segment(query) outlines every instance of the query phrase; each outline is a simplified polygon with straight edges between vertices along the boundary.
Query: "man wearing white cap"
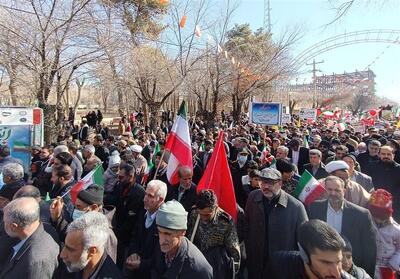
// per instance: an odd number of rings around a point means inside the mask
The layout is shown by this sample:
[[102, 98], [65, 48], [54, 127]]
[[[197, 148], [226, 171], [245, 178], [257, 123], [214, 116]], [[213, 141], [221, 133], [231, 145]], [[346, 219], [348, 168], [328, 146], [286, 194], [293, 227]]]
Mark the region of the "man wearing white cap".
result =
[[327, 164], [325, 168], [329, 174], [340, 178], [344, 181], [345, 185], [345, 199], [348, 201], [360, 206], [365, 207], [367, 205], [370, 195], [362, 186], [355, 182], [349, 179], [349, 167], [347, 163], [341, 160], [333, 161]]
[[213, 269], [198, 248], [188, 240], [185, 236], [187, 228], [187, 213], [183, 207], [179, 202], [173, 200], [163, 204], [157, 211], [156, 222], [158, 230], [160, 248], [161, 252], [155, 253], [154, 262], [151, 274], [151, 278], [157, 278], [206, 279], [213, 278]]
[[134, 161], [134, 165], [136, 169], [137, 178], [138, 180], [136, 181], [141, 181], [141, 179], [147, 168], [147, 160], [141, 154], [141, 153], [143, 150], [142, 146], [138, 145], [133, 145], [129, 147], [132, 152], [132, 154]]

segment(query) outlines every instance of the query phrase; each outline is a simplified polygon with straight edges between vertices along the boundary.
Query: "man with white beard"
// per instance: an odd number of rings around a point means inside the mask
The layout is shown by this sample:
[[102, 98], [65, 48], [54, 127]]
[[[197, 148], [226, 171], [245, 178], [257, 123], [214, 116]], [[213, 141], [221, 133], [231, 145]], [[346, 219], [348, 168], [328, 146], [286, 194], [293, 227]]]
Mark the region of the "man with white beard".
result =
[[73, 221], [68, 227], [64, 246], [61, 252], [60, 257], [66, 267], [60, 269], [59, 278], [71, 277], [76, 278], [92, 279], [97, 278], [110, 278], [117, 279], [122, 278], [121, 272], [110, 257], [105, 251], [105, 247], [108, 237], [108, 222], [106, 218], [102, 213], [96, 212], [88, 212], [81, 217]]

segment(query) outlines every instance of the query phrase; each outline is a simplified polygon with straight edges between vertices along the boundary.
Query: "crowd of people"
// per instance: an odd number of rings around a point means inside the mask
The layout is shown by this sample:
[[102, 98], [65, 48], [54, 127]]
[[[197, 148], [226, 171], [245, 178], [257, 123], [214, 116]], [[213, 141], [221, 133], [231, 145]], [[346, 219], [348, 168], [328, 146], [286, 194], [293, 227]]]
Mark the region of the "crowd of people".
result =
[[[120, 131], [115, 136], [110, 132], [94, 132], [87, 121], [83, 121], [77, 135], [59, 138], [59, 142], [44, 146], [31, 146], [31, 170], [25, 170], [20, 161], [12, 157], [7, 144], [0, 145], [0, 172], [3, 178], [3, 184], [0, 189], [0, 278], [245, 278], [320, 278], [395, 278], [400, 270], [400, 206], [400, 132], [394, 125], [379, 129], [370, 126], [364, 133], [355, 131], [350, 123], [341, 131], [335, 126], [327, 128], [322, 121], [311, 123], [290, 123], [280, 127], [268, 127], [252, 124], [245, 121], [231, 125], [226, 117], [211, 128], [198, 120], [189, 122], [193, 158], [191, 166], [178, 166], [179, 183], [172, 185], [167, 178], [169, 154], [165, 149], [168, 127], [160, 128], [152, 134], [138, 121], [131, 119], [133, 129]], [[220, 130], [224, 131], [224, 142], [237, 204], [237, 216], [231, 216], [219, 206], [218, 195], [211, 190], [196, 190], [213, 154], [214, 145]], [[296, 192], [305, 172], [310, 173], [326, 190], [307, 205], [300, 200]], [[88, 186], [77, 188], [82, 179], [102, 168], [102, 184], [84, 181]]]

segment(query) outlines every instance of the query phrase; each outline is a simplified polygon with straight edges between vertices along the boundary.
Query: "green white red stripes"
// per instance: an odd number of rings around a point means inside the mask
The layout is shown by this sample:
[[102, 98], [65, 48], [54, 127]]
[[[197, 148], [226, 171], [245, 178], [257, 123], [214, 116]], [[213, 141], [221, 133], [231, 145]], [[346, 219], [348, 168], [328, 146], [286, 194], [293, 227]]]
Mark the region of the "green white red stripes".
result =
[[178, 183], [179, 179], [177, 173], [179, 166], [188, 166], [192, 168], [192, 159], [191, 142], [188, 123], [186, 117], [186, 108], [184, 100], [179, 109], [177, 118], [174, 123], [165, 145], [165, 149], [170, 152], [167, 169], [167, 177], [169, 182], [173, 185]]
[[104, 184], [104, 180], [103, 175], [104, 171], [101, 164], [99, 164], [96, 168], [91, 171], [84, 177], [80, 180], [71, 188], [70, 193], [73, 203], [77, 202], [76, 201], [77, 196], [80, 191], [85, 189], [89, 186], [93, 184], [95, 184], [99, 186], [103, 186]]
[[318, 180], [317, 180], [306, 170], [305, 170], [302, 175], [300, 179], [299, 183], [294, 192], [294, 196], [295, 196], [306, 205], [309, 205], [314, 201], [320, 197], [325, 191], [325, 189]]

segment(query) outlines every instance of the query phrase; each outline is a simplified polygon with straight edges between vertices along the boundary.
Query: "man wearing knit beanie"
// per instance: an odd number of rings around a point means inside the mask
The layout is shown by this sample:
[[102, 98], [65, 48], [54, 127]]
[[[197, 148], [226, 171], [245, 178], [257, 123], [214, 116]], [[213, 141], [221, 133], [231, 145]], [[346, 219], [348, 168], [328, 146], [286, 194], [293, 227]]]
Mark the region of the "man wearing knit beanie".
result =
[[379, 189], [372, 193], [371, 197], [368, 204], [368, 209], [369, 209], [377, 227], [376, 230], [377, 256], [376, 266], [374, 278], [377, 279], [396, 278], [395, 273], [400, 271], [400, 248], [398, 244], [400, 241], [400, 226], [393, 220], [392, 215], [393, 211], [392, 206], [392, 196], [387, 190]]
[[174, 200], [164, 203], [158, 210], [156, 218], [156, 223], [158, 228], [160, 251], [155, 256], [155, 263], [152, 270], [152, 278], [169, 278], [171, 277], [184, 279], [188, 278], [193, 279], [208, 279], [213, 278], [213, 269], [202, 254], [195, 245], [190, 242], [185, 236], [187, 225], [187, 213], [183, 207], [179, 202]]
[[50, 211], [52, 222], [58, 233], [61, 240], [65, 240], [68, 225], [74, 220], [78, 219], [86, 213], [89, 212], [99, 212], [104, 214], [107, 218], [109, 222], [109, 238], [106, 244], [106, 251], [115, 263], [116, 262], [117, 250], [117, 239], [112, 229], [111, 222], [115, 212], [115, 208], [109, 208], [105, 209], [103, 206], [103, 197], [104, 191], [100, 186], [93, 184], [84, 189], [79, 192], [75, 203], [75, 207], [72, 216], [72, 220], [64, 215], [63, 209], [64, 205], [61, 199], [54, 200], [50, 207]]

